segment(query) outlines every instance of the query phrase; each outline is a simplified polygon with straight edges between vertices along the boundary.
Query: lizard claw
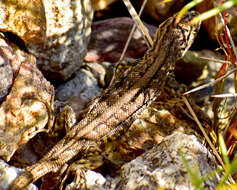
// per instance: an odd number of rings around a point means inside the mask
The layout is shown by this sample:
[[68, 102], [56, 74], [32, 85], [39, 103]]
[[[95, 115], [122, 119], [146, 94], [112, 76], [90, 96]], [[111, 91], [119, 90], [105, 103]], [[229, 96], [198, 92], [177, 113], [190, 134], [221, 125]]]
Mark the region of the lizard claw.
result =
[[59, 189], [62, 190], [63, 190], [64, 185], [66, 180], [67, 180], [69, 176], [73, 175], [74, 177], [74, 178], [73, 182], [69, 185], [68, 184], [67, 189], [87, 189], [86, 184], [86, 177], [85, 170], [81, 168], [76, 164], [72, 164], [67, 170], [67, 171], [64, 177], [61, 182]]

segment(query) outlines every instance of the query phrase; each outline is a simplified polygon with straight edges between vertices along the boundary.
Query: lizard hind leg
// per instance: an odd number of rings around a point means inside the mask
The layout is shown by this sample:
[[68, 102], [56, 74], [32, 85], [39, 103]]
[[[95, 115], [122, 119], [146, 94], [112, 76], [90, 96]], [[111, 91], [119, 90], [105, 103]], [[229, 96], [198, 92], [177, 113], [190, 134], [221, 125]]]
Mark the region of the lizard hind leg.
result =
[[84, 154], [82, 158], [74, 162], [68, 167], [66, 172], [61, 182], [59, 189], [62, 190], [66, 185], [66, 180], [73, 176], [73, 182], [68, 185], [67, 184], [67, 188], [72, 189], [87, 189], [88, 184], [90, 184], [90, 181], [88, 181], [88, 176], [87, 178], [86, 172], [88, 169], [92, 170], [97, 168], [101, 166], [104, 162], [104, 158], [101, 154], [101, 150], [100, 149], [96, 149], [96, 146], [91, 145], [89, 149], [87, 151], [86, 149], [86, 154]]

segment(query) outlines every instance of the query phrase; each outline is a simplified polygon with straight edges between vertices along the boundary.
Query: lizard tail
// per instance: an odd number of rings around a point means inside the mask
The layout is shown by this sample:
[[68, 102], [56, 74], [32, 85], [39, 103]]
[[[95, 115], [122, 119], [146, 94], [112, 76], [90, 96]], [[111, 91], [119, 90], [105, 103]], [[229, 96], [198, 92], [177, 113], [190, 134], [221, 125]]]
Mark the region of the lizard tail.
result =
[[8, 189], [9, 190], [21, 190], [28, 186], [31, 183], [35, 181], [46, 174], [53, 170], [55, 170], [55, 171], [61, 168], [61, 165], [56, 163], [52, 163], [49, 161], [43, 161], [38, 163], [37, 163], [27, 168], [25, 172], [24, 172], [15, 179]]
[[38, 162], [35, 164], [31, 166], [27, 167], [26, 171], [24, 172], [19, 176], [15, 179], [8, 189], [9, 190], [21, 190], [26, 187], [32, 182], [36, 181], [37, 180], [46, 174], [52, 171], [57, 171], [61, 169], [63, 165], [80, 152], [85, 142], [75, 139], [69, 141], [68, 140], [66, 144], [63, 140], [57, 145]]
[[17, 182], [15, 178], [14, 182], [9, 186], [8, 190], [21, 190], [26, 187], [32, 182], [33, 182], [33, 174], [32, 176], [31, 172], [25, 171], [27, 172], [23, 172], [19, 177], [18, 179], [17, 177]]

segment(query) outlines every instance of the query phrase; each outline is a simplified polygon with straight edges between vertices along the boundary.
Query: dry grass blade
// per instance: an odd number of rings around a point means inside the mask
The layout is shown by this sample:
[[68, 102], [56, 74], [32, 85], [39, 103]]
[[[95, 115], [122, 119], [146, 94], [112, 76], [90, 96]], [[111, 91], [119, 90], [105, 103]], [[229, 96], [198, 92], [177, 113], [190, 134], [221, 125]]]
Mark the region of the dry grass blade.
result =
[[[125, 45], [122, 53], [118, 62], [118, 63], [121, 62], [124, 57], [125, 53], [126, 53], [128, 46], [131, 40], [133, 35], [136, 28], [136, 24], [134, 23], [131, 31]], [[144, 9], [147, 2], [147, 0], [144, 0], [140, 10], [139, 13], [138, 17], [139, 15], [140, 17]], [[149, 45], [148, 47], [150, 47]]]
[[134, 21], [138, 28], [142, 33], [145, 37], [145, 39], [148, 43], [148, 45], [150, 48], [153, 44], [153, 42], [149, 34], [145, 28], [145, 27], [142, 22], [136, 11], [129, 0], [123, 0], [123, 1]]
[[205, 20], [218, 14], [224, 10], [225, 10], [232, 7], [237, 4], [237, 0], [231, 0], [227, 1], [223, 3], [219, 6], [211, 9], [201, 14], [193, 19], [190, 23], [191, 24], [195, 24], [201, 21]]
[[[229, 29], [227, 25], [226, 23], [225, 25], [225, 21], [222, 15], [222, 14], [219, 13], [220, 19], [225, 28], [226, 33], [228, 37], [230, 44], [232, 48], [230, 49], [233, 51], [229, 52], [229, 53], [231, 61], [234, 66], [236, 66], [237, 53], [236, 51], [234, 42]], [[237, 74], [235, 71], [234, 79], [234, 83], [235, 91], [237, 91]]]
[[211, 61], [216, 62], [222, 64], [231, 64], [231, 62], [229, 61], [222, 60], [213, 58], [205, 57], [200, 57], [200, 59]]
[[[229, 29], [227, 25], [225, 24], [222, 14], [219, 13], [219, 15], [221, 19], [222, 24], [226, 27], [228, 37], [230, 41], [232, 47], [236, 47], [233, 40]], [[237, 53], [235, 48], [233, 48], [233, 51], [236, 58], [237, 58]]]
[[[206, 133], [200, 122], [197, 117], [195, 113], [191, 107], [187, 99], [185, 99], [187, 98], [183, 96], [182, 98], [187, 107], [198, 126], [202, 132], [209, 145], [213, 151], [213, 152], [220, 163], [225, 170], [226, 170], [226, 167], [222, 159], [219, 154], [216, 150], [210, 139]], [[232, 177], [230, 175], [229, 180], [234, 183], [234, 181]]]
[[235, 68], [231, 70], [221, 77], [215, 80], [208, 83], [195, 88], [184, 93], [183, 95], [186, 95], [197, 91], [208, 87], [214, 84], [215, 84], [228, 76], [233, 73], [237, 71], [237, 68]]
[[216, 98], [224, 98], [237, 97], [237, 93], [222, 93], [224, 94], [219, 94], [211, 95], [211, 97]]
[[179, 22], [181, 19], [183, 15], [184, 14], [189, 10], [195, 6], [203, 1], [204, 0], [194, 0], [190, 2], [183, 7], [179, 12], [176, 19], [175, 24], [179, 23]]

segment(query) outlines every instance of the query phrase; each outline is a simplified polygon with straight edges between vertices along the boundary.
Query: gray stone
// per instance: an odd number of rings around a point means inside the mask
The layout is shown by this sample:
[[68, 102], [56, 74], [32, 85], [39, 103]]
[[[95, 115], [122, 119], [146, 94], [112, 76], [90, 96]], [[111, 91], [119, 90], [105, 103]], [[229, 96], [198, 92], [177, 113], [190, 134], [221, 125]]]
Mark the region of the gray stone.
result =
[[[199, 168], [199, 172], [201, 176], [205, 176], [217, 168], [217, 163], [214, 157], [197, 139], [194, 135], [188, 135], [178, 132], [176, 132], [171, 135], [166, 137], [162, 143], [153, 147], [153, 148], [147, 151], [142, 155], [138, 157], [134, 160], [126, 164], [121, 168], [120, 173], [120, 180], [121, 181], [117, 182], [116, 189], [121, 189], [133, 190], [137, 189], [150, 190], [157, 190], [157, 188], [174, 189], [179, 190], [190, 189], [194, 189], [194, 188], [191, 182], [190, 177], [184, 164], [181, 157], [180, 150], [182, 150], [189, 165], [192, 170], [197, 167]], [[215, 189], [218, 183], [216, 176], [214, 178], [206, 180], [203, 185], [204, 185], [205, 189]]]
[[46, 24], [45, 40], [41, 43], [26, 43], [27, 48], [31, 53], [37, 57], [37, 63], [39, 67], [43, 72], [46, 77], [51, 80], [65, 80], [69, 78], [73, 73], [79, 69], [82, 63], [87, 51], [87, 46], [89, 39], [91, 28], [91, 24], [93, 13], [91, 5], [90, 0], [86, 0], [82, 1], [80, 0], [68, 1], [57, 0], [55, 1], [43, 1], [44, 4]]
[[[7, 163], [0, 159], [0, 189], [3, 190], [7, 190], [8, 186], [12, 183], [14, 179], [24, 171], [25, 170], [21, 169], [11, 166], [10, 167]], [[26, 188], [23, 190], [36, 190], [38, 189], [35, 185], [31, 184]]]

